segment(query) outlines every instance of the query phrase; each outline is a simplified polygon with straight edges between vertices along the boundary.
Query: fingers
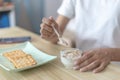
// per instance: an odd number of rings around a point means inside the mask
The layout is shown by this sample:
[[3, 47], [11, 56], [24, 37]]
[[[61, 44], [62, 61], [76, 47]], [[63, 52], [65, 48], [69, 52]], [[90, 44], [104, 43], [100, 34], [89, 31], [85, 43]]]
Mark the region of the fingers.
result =
[[90, 58], [84, 61], [83, 63], [79, 64], [78, 65], [73, 67], [73, 69], [77, 70], [86, 66], [90, 64], [94, 61], [95, 61], [94, 57], [92, 58]]
[[56, 34], [54, 32], [50, 32], [47, 30], [44, 29], [40, 30], [41, 34], [41, 38], [48, 40], [58, 39], [56, 38], [58, 38]]
[[[80, 68], [80, 71], [83, 72], [93, 70], [94, 73], [97, 73], [105, 69], [109, 63], [110, 62], [105, 62], [103, 63], [99, 61], [95, 61], [91, 63], [90, 64], [85, 66], [82, 68]], [[80, 66], [77, 66], [78, 69]]]
[[48, 37], [52, 36], [53, 32], [54, 33], [52, 29], [53, 28], [51, 28], [47, 25], [43, 23], [41, 25], [40, 34], [41, 32], [41, 37], [45, 39], [50, 38]]
[[52, 26], [52, 24], [56, 25], [54, 26], [58, 31], [57, 27], [58, 29], [58, 25], [55, 20], [51, 17], [47, 18], [43, 18], [42, 21], [44, 23], [47, 25]]
[[74, 65], [76, 66], [82, 63], [92, 57], [94, 55], [90, 52], [83, 55], [83, 56], [75, 60]]
[[43, 36], [50, 37], [52, 33], [46, 30], [41, 30], [40, 33], [41, 31], [41, 36]]
[[59, 31], [58, 26], [55, 20], [51, 17], [50, 16], [47, 20], [47, 18], [43, 18], [42, 20], [42, 24], [40, 25], [41, 29], [40, 31], [42, 34], [42, 30], [45, 30], [52, 33], [55, 33], [53, 27], [52, 29], [52, 24], [54, 24], [54, 26], [59, 33]]
[[44, 23], [43, 23], [39, 26], [41, 26], [41, 31], [44, 30], [45, 30], [52, 33], [53, 31], [52, 27]]
[[101, 64], [101, 65], [92, 71], [95, 73], [97, 73], [105, 69], [109, 63], [108, 61], [107, 63], [106, 62], [102, 63]]
[[55, 28], [58, 30], [58, 25], [55, 20], [54, 20], [52, 16], [49, 17], [49, 18], [53, 23]]
[[81, 72], [83, 72], [92, 70], [100, 65], [100, 62], [99, 61], [95, 61], [90, 64], [80, 69]]
[[42, 30], [42, 28], [46, 29], [51, 32], [54, 31], [52, 28], [53, 23], [54, 25], [54, 26], [58, 32], [60, 32], [58, 28], [58, 24], [56, 22], [53, 18], [54, 17], [50, 17], [48, 18], [43, 18], [42, 20], [42, 24], [40, 26]]
[[93, 70], [94, 74], [95, 73], [99, 72], [105, 69], [109, 63], [110, 62], [101, 62], [97, 60], [93, 62], [88, 65], [83, 67], [84, 68], [80, 68], [80, 71], [83, 72]]
[[46, 39], [51, 37], [54, 33], [54, 32], [51, 26], [48, 25], [44, 23], [43, 23], [40, 25], [41, 27], [40, 31], [42, 38]]
[[42, 21], [42, 23], [44, 23], [50, 26], [51, 26], [51, 24], [55, 23], [51, 21], [53, 20], [51, 20], [46, 18], [43, 18]]
[[94, 73], [100, 72], [101, 71], [105, 69], [105, 68], [110, 62], [111, 61], [109, 56], [110, 55], [106, 56], [106, 52], [105, 51], [101, 52], [103, 51], [99, 49], [94, 50], [85, 52], [84, 51], [84, 55], [80, 58], [76, 59], [75, 64], [73, 69], [75, 69], [79, 70], [83, 72], [86, 71], [93, 70]]
[[40, 28], [41, 38], [42, 38], [47, 40], [53, 43], [57, 43], [58, 39], [58, 38], [53, 28], [52, 29], [52, 24], [54, 24], [54, 28], [55, 26], [56, 30], [60, 31], [58, 29], [58, 26], [55, 20], [51, 17], [47, 18], [43, 18], [42, 20], [42, 24], [40, 25], [41, 29]]

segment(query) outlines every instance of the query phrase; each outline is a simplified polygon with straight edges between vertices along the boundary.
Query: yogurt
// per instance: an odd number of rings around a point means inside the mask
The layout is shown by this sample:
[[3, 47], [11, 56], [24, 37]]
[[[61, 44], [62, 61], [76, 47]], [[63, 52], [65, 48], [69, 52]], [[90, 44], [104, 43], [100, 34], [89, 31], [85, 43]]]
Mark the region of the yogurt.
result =
[[66, 68], [68, 69], [72, 69], [74, 64], [73, 64], [75, 59], [82, 56], [82, 51], [78, 49], [73, 48], [71, 49], [67, 49], [63, 50], [60, 52], [61, 56], [61, 61]]

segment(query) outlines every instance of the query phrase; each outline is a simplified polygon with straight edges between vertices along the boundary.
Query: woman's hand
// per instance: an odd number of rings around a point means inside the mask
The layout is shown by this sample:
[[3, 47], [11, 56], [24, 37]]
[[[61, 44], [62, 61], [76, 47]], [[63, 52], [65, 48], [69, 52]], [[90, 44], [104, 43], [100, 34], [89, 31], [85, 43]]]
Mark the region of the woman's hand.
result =
[[83, 72], [91, 70], [94, 70], [92, 71], [96, 73], [101, 71], [105, 69], [106, 67], [110, 62], [112, 57], [111, 52], [111, 50], [106, 48], [98, 48], [100, 49], [90, 50], [83, 53], [84, 55], [81, 57], [75, 60], [73, 69], [82, 71]]
[[58, 25], [55, 20], [51, 17], [50, 16], [47, 20], [47, 18], [43, 18], [42, 20], [42, 24], [40, 25], [41, 29], [40, 28], [41, 38], [42, 38], [49, 41], [53, 43], [57, 43], [58, 39], [58, 37], [52, 27], [52, 24], [54, 24], [54, 26], [59, 33]]

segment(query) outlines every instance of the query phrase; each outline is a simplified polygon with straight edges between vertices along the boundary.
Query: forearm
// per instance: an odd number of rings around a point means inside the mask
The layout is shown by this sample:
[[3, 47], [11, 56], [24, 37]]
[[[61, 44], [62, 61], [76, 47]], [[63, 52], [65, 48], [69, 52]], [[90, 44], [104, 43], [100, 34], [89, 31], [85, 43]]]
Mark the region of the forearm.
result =
[[56, 18], [57, 25], [58, 23], [59, 29], [61, 31], [59, 31], [61, 35], [63, 34], [64, 30], [65, 29], [67, 24], [68, 24], [69, 20], [68, 18], [62, 15], [59, 15], [57, 19]]
[[110, 48], [110, 53], [112, 57], [112, 61], [120, 61], [120, 48]]

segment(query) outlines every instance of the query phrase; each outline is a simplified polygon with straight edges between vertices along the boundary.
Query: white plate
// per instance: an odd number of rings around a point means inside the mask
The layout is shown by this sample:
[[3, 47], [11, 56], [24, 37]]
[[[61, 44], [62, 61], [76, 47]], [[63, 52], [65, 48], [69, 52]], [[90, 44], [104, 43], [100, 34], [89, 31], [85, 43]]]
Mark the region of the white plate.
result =
[[[0, 49], [0, 66], [5, 69], [9, 71], [20, 71], [28, 69], [42, 65], [49, 62], [50, 61], [54, 60], [54, 59], [58, 57], [56, 56], [49, 55], [41, 51], [36, 48], [29, 42], [24, 42], [26, 43], [19, 44], [15, 46], [7, 48]], [[36, 60], [37, 64], [33, 66], [29, 67], [23, 68], [18, 69], [14, 67], [14, 66], [8, 59], [1, 55], [3, 54], [3, 53], [15, 50], [17, 50], [20, 49], [27, 53], [32, 55], [32, 57]]]

